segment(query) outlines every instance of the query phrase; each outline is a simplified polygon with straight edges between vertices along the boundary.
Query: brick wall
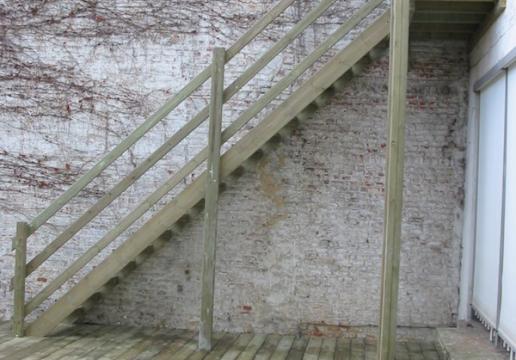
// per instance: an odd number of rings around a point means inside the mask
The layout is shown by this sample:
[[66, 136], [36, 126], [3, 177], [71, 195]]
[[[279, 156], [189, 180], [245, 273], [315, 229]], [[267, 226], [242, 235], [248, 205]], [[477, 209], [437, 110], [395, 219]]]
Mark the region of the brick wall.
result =
[[[383, 58], [350, 83], [348, 87], [259, 161], [249, 163], [243, 178], [231, 180], [221, 197], [217, 262], [215, 314], [217, 329], [294, 332], [376, 325], [378, 314], [382, 234], [385, 145], [387, 58]], [[1, 101], [0, 206], [2, 243], [0, 262], [0, 317], [9, 318], [11, 297], [7, 284], [14, 264], [9, 248], [16, 221], [31, 219], [91, 165], [209, 62], [213, 45], [228, 47], [248, 25], [252, 14], [262, 13], [269, 5], [262, 2], [178, 2], [161, 10], [141, 1], [125, 7], [102, 2], [84, 9], [58, 2], [33, 10], [19, 2], [6, 14], [21, 25], [5, 34], [1, 45], [8, 50], [2, 83], [8, 95]], [[464, 167], [464, 130], [467, 106], [468, 68], [466, 44], [458, 42], [412, 42], [408, 93], [407, 152], [400, 301], [400, 324], [407, 326], [434, 326], [454, 323], [457, 308]], [[202, 228], [199, 214], [195, 216], [172, 241], [114, 288], [88, 316], [88, 321], [193, 328], [198, 322]], [[153, 190], [205, 144], [206, 127], [202, 128], [170, 154], [72, 241], [29, 278], [28, 291], [32, 295], [119, 220], [143, 196]], [[30, 256], [36, 253], [73, 219], [103, 194], [106, 188], [141, 161], [206, 103], [209, 90], [206, 86], [109, 170], [29, 241]], [[225, 108], [225, 119], [230, 119], [266, 89], [271, 80], [278, 79], [343, 19], [335, 14], [349, 14], [361, 2], [341, 1], [338, 8], [307, 32]], [[231, 80], [307, 10], [308, 1], [291, 10], [236, 61], [226, 80]], [[54, 19], [55, 24], [37, 26], [24, 19]], [[68, 288], [86, 272], [82, 272], [63, 288]]]

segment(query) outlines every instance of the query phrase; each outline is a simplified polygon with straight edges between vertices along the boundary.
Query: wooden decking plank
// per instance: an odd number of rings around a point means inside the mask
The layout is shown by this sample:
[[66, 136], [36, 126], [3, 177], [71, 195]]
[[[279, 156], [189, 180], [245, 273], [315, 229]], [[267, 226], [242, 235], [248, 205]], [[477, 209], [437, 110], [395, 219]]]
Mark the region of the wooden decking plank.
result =
[[322, 343], [322, 338], [318, 337], [311, 336], [310, 338], [307, 346], [304, 353], [303, 360], [317, 360], [319, 355]]
[[28, 356], [34, 353], [47, 348], [58, 341], [63, 339], [59, 337], [49, 337], [47, 338], [42, 338], [41, 341], [30, 344], [27, 347], [27, 342], [21, 342], [19, 346], [12, 348], [10, 353], [6, 352], [0, 354], [0, 359], [23, 359]]
[[351, 356], [351, 341], [349, 338], [345, 337], [338, 337], [336, 345], [335, 360], [349, 360]]
[[171, 356], [177, 352], [190, 341], [193, 339], [194, 333], [191, 331], [184, 330], [178, 337], [159, 352], [153, 359], [158, 360], [168, 360]]
[[166, 334], [162, 334], [153, 337], [151, 345], [136, 357], [135, 360], [144, 360], [152, 358], [162, 351], [161, 350], [174, 341], [184, 332], [180, 330], [175, 330]]
[[147, 336], [144, 329], [134, 329], [137, 331], [132, 332], [130, 336], [116, 344], [115, 346], [110, 349], [99, 358], [99, 360], [108, 360], [115, 359], [120, 356], [125, 352], [136, 344], [143, 340], [142, 338]]
[[17, 350], [17, 349], [37, 343], [43, 340], [45, 338], [32, 338], [22, 337], [20, 338], [12, 338], [12, 339], [1, 344], [0, 345], [0, 356], [5, 356]]
[[[62, 331], [59, 331], [59, 335], [53, 335], [48, 337], [49, 340], [55, 340], [48, 344], [45, 348], [33, 351], [30, 355], [26, 356], [20, 357], [20, 359], [29, 360], [37, 360], [41, 359], [46, 358], [55, 352], [67, 346], [72, 343], [81, 339], [81, 337], [90, 334], [94, 330], [99, 329], [96, 327], [83, 327], [75, 326], [68, 328], [68, 334], [65, 335]], [[14, 359], [19, 357], [13, 358]]]
[[301, 337], [296, 337], [294, 342], [287, 356], [287, 360], [299, 360], [303, 358], [304, 352], [307, 346], [308, 342], [308, 338], [304, 336], [299, 336]]
[[97, 360], [114, 347], [121, 342], [137, 333], [138, 329], [130, 329], [120, 326], [114, 328], [110, 328], [108, 332], [103, 336], [99, 339], [98, 343], [92, 344], [93, 349], [86, 349], [82, 352], [78, 352], [73, 354], [73, 359], [84, 359]]
[[137, 342], [123, 352], [114, 358], [124, 360], [129, 359], [133, 359], [143, 352], [149, 347], [151, 346], [153, 341], [152, 337], [160, 331], [157, 329], [147, 329], [150, 333], [145, 333], [145, 330], [140, 334], [136, 336]]
[[207, 359], [209, 355], [215, 352], [220, 353], [222, 350], [222, 354], [220, 356], [231, 346], [236, 339], [235, 335], [227, 333], [224, 333], [219, 340], [214, 339], [214, 345], [211, 351], [202, 350], [196, 349], [197, 350], [188, 357], [188, 360], [196, 360]]
[[272, 355], [270, 359], [271, 360], [282, 360], [286, 359], [291, 348], [294, 342], [295, 338], [294, 336], [283, 336], [280, 341], [276, 349]]
[[[172, 355], [169, 359], [172, 360], [184, 360], [188, 358], [198, 349], [197, 345], [198, 341], [197, 337], [194, 337], [194, 338], [187, 342], [179, 351]], [[215, 333], [213, 336], [213, 345], [215, 345], [222, 339], [223, 335], [223, 334], [219, 333]], [[207, 353], [203, 351], [204, 355]]]
[[335, 355], [336, 345], [336, 338], [325, 338], [322, 343], [320, 352], [319, 357], [320, 360], [333, 360]]
[[254, 356], [264, 342], [266, 338], [266, 335], [258, 334], [253, 337], [253, 338], [242, 353], [241, 353], [237, 359], [240, 360], [249, 360], [254, 358]]
[[365, 345], [363, 340], [361, 339], [352, 339], [351, 342], [351, 355], [350, 359], [353, 360], [363, 360], [365, 356]]
[[82, 359], [88, 357], [92, 353], [99, 349], [101, 349], [103, 345], [112, 338], [113, 334], [117, 329], [112, 326], [107, 326], [102, 329], [102, 334], [99, 336], [94, 336], [94, 339], [90, 342], [88, 342], [88, 345], [71, 351], [62, 357], [61, 359], [70, 360]]
[[366, 339], [365, 342], [365, 360], [375, 360], [377, 356], [377, 344], [376, 340], [372, 340]]
[[272, 355], [276, 349], [278, 345], [281, 338], [281, 335], [273, 334], [267, 336], [264, 342], [255, 355], [254, 359], [257, 360], [268, 360]]
[[238, 335], [234, 334], [227, 334], [223, 336], [223, 337], [216, 345], [204, 358], [206, 360], [211, 360], [220, 359], [228, 350], [234, 344], [238, 337]]
[[198, 344], [196, 337], [195, 337], [190, 340], [174, 354], [171, 355], [169, 359], [172, 360], [183, 360], [188, 358], [197, 348], [197, 342]]
[[72, 356], [75, 352], [80, 351], [92, 345], [97, 339], [105, 334], [109, 329], [105, 326], [98, 326], [98, 330], [94, 331], [89, 335], [85, 336], [81, 335], [77, 341], [72, 342], [66, 346], [58, 349], [47, 357], [45, 357], [45, 360], [49, 360], [66, 359], [67, 356]]
[[233, 360], [237, 358], [245, 349], [254, 336], [255, 335], [247, 333], [245, 334], [241, 334], [231, 348], [225, 353], [221, 359], [222, 360]]

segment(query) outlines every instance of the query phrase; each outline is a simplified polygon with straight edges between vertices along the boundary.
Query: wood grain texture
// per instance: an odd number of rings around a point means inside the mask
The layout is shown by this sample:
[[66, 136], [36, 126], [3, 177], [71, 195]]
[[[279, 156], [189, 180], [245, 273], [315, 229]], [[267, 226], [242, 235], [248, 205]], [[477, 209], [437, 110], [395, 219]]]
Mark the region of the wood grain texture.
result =
[[410, 2], [405, 0], [393, 0], [391, 7], [390, 34], [390, 50], [388, 102], [388, 137], [385, 209], [384, 222], [384, 234], [381, 301], [380, 310], [380, 326], [379, 343], [377, 356], [378, 360], [394, 360], [395, 352], [400, 257], [402, 202], [404, 163], [406, 99], [410, 14]]

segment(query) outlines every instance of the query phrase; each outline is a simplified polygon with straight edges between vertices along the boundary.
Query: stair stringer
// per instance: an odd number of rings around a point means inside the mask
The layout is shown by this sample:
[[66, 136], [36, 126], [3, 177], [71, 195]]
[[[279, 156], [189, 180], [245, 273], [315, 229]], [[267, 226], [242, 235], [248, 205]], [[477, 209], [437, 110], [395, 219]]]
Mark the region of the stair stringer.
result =
[[[63, 321], [140, 254], [192, 208], [204, 198], [204, 188], [207, 172], [203, 172], [195, 181], [188, 186], [175, 198], [168, 203], [122, 244], [56, 302], [26, 327], [27, 336], [45, 336]], [[382, 41], [388, 36], [390, 11], [386, 11], [320, 70], [308, 80], [286, 100], [228, 150], [221, 158], [220, 169], [220, 176], [225, 177], [229, 175], [314, 101]]]

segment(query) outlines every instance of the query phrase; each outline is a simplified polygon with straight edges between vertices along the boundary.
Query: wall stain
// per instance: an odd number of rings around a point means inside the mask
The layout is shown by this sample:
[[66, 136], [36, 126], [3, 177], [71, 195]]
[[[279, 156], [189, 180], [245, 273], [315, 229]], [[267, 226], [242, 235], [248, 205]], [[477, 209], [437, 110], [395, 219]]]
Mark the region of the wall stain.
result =
[[269, 229], [274, 227], [278, 223], [288, 217], [288, 215], [284, 209], [285, 205], [285, 197], [281, 193], [281, 183], [274, 175], [275, 172], [281, 171], [285, 164], [285, 157], [279, 154], [275, 159], [271, 159], [270, 156], [264, 157], [257, 163], [257, 172], [260, 185], [260, 189], [265, 196], [270, 199], [277, 209], [277, 210], [269, 214], [268, 216], [262, 224], [263, 227]]

